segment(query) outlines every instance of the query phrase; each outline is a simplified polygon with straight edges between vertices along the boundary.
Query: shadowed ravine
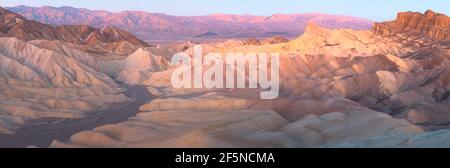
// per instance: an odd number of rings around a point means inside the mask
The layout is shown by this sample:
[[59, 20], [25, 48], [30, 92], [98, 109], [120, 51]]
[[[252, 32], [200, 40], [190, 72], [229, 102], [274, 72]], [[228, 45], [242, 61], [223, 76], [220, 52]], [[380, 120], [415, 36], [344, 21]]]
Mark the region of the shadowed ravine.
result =
[[151, 99], [151, 95], [147, 90], [145, 86], [129, 86], [127, 96], [134, 100], [117, 108], [111, 108], [92, 113], [92, 114], [84, 118], [63, 120], [58, 122], [53, 122], [49, 119], [45, 120], [40, 119], [32, 122], [24, 126], [15, 133], [17, 134], [5, 135], [0, 135], [0, 147], [19, 148], [31, 146], [42, 147], [48, 147], [54, 139], [55, 140], [66, 141], [74, 134], [81, 131], [90, 130], [102, 125], [122, 122], [127, 120], [129, 117], [133, 116], [139, 112], [139, 107]]

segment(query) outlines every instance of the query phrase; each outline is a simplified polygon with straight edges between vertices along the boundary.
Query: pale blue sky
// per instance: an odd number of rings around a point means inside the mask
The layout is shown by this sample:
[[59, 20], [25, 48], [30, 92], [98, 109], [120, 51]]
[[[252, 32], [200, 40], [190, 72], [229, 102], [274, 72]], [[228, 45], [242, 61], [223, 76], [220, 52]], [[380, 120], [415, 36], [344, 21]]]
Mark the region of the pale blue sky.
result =
[[447, 0], [374, 0], [370, 1], [356, 0], [121, 0], [55, 0], [0, 0], [0, 6], [4, 6], [8, 7], [20, 5], [35, 6], [35, 7], [46, 6], [65, 6], [82, 7], [90, 9], [101, 9], [116, 12], [126, 10], [138, 10], [152, 12], [159, 12], [174, 15], [205, 15], [215, 13], [244, 14], [261, 15], [270, 15], [276, 13], [285, 13], [287, 14], [296, 13], [317, 12], [331, 14], [340, 14], [361, 17], [376, 21], [389, 20], [395, 18], [397, 12], [402, 11], [418, 11], [422, 12], [429, 8], [435, 11], [449, 15], [450, 11], [450, 2]]

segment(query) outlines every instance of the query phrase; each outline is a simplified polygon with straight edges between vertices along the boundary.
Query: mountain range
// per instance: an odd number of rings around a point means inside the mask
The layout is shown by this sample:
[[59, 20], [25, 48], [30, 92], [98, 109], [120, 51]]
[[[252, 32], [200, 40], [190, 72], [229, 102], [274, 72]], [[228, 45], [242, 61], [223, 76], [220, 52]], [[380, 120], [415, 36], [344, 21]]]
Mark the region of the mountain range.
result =
[[84, 25], [66, 25], [54, 26], [27, 19], [20, 15], [0, 7], [0, 37], [14, 37], [18, 39], [26, 41], [37, 40], [58, 40], [63, 42], [67, 42], [72, 44], [88, 46], [89, 47], [96, 51], [103, 50], [118, 54], [130, 54], [127, 52], [132, 52], [137, 48], [129, 47], [128, 46], [146, 47], [148, 44], [130, 33], [117, 28], [106, 26], [100, 29]]
[[338, 15], [330, 15], [317, 13], [297, 14], [275, 14], [268, 16], [240, 15], [226, 14], [214, 14], [203, 16], [175, 16], [159, 13], [152, 13], [140, 11], [125, 11], [116, 13], [99, 10], [90, 10], [82, 8], [75, 8], [66, 6], [60, 7], [36, 7], [18, 6], [6, 8], [16, 13], [23, 15], [25, 18], [53, 25], [72, 25], [77, 24], [87, 25], [98, 28], [106, 26], [113, 26], [133, 33], [142, 39], [159, 39], [213, 38], [268, 37], [276, 35], [295, 37], [303, 33], [308, 22], [313, 22], [325, 28], [350, 28], [359, 30], [370, 29], [373, 25], [371, 21], [365, 19]]

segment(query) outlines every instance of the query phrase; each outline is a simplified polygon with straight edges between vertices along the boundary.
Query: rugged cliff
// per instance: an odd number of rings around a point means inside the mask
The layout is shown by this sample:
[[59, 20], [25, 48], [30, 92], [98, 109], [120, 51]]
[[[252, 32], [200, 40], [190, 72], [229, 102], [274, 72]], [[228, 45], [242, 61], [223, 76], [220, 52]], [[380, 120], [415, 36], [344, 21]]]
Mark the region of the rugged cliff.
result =
[[425, 35], [433, 39], [438, 40], [450, 40], [450, 18], [444, 14], [436, 13], [431, 10], [427, 10], [424, 14], [417, 12], [402, 12], [398, 14], [396, 20], [378, 23], [375, 23], [374, 30], [377, 34], [385, 35], [389, 35], [397, 33], [409, 33], [415, 35]]

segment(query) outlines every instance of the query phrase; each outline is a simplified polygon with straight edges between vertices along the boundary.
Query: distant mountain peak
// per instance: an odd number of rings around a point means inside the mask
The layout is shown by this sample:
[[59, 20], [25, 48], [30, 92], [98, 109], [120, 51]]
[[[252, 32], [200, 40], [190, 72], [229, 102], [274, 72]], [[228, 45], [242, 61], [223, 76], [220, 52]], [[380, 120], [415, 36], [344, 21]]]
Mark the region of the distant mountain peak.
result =
[[[145, 39], [184, 38], [190, 39], [194, 36], [207, 32], [213, 32], [219, 34], [225, 38], [255, 37], [262, 38], [271, 37], [265, 32], [283, 32], [291, 37], [296, 37], [303, 33], [308, 22], [314, 22], [322, 27], [331, 28], [349, 28], [359, 30], [369, 30], [372, 26], [372, 22], [365, 19], [346, 16], [311, 13], [305, 14], [276, 14], [269, 16], [239, 15], [231, 14], [216, 14], [201, 16], [175, 16], [159, 13], [152, 13], [140, 11], [126, 11], [114, 13], [106, 11], [71, 8], [66, 9], [62, 8], [55, 8], [50, 11], [37, 7], [27, 7], [22, 6], [7, 8], [22, 15], [29, 19], [53, 25], [64, 25], [85, 24], [93, 27], [100, 28], [104, 26], [111, 26], [126, 30], [135, 34], [139, 37]], [[70, 12], [73, 10], [78, 10], [75, 12]], [[206, 37], [197, 37], [200, 38], [208, 38]]]

